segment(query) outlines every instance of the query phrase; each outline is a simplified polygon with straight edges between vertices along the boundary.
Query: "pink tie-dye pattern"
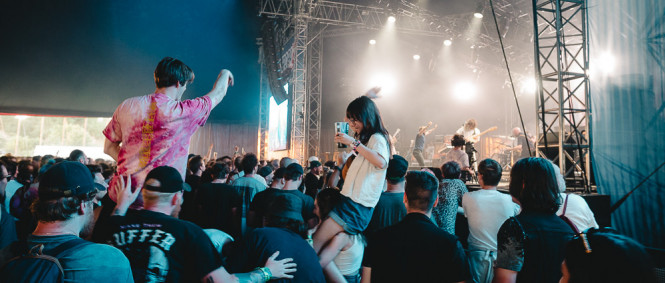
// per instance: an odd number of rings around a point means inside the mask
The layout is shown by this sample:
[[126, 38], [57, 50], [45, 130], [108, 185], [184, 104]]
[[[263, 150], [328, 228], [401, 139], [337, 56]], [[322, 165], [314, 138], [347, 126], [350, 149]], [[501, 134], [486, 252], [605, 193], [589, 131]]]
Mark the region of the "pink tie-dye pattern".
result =
[[[163, 94], [158, 93], [145, 96], [129, 98], [122, 103], [116, 110], [112, 119], [102, 133], [112, 142], [121, 142], [121, 148], [119, 153], [117, 173], [110, 182], [109, 188], [113, 188], [118, 176], [131, 174], [133, 189], [141, 188], [148, 173], [153, 169], [160, 166], [170, 166], [176, 168], [184, 179], [191, 135], [206, 122], [212, 108], [212, 103], [209, 97], [205, 96], [190, 100], [176, 101]], [[139, 197], [132, 207], [137, 208], [142, 207], [142, 198]], [[109, 189], [109, 197], [116, 202], [115, 190]]]

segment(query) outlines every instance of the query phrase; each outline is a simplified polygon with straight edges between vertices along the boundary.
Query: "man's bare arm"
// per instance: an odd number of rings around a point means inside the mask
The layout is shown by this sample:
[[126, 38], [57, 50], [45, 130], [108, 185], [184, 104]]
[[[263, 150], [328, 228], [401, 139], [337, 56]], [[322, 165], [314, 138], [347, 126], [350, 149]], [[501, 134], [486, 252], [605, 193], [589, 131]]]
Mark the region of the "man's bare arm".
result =
[[113, 142], [107, 139], [105, 139], [104, 148], [104, 153], [108, 155], [114, 159], [117, 163], [120, 149], [120, 142]]
[[222, 101], [226, 94], [229, 86], [233, 86], [234, 82], [233, 74], [229, 70], [223, 69], [220, 73], [214, 85], [212, 90], [206, 95], [211, 99], [213, 108], [219, 104]]

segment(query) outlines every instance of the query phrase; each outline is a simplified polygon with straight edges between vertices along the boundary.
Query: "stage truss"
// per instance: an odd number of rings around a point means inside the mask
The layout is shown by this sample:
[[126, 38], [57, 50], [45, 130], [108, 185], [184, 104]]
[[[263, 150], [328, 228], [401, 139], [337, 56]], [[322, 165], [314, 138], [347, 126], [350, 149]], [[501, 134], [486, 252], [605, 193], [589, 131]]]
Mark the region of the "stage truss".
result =
[[[427, 36], [440, 39], [460, 39], [465, 28], [470, 24], [471, 18], [469, 14], [440, 17], [405, 1], [395, 8], [365, 6], [331, 1], [303, 0], [260, 0], [258, 15], [281, 22], [280, 27], [275, 30], [276, 43], [288, 43], [292, 46], [278, 45], [278, 48], [294, 48], [293, 71], [289, 79], [290, 86], [291, 119], [289, 155], [303, 164], [307, 157], [320, 155], [323, 46], [325, 38], [381, 29], [389, 16], [395, 16], [397, 20], [396, 28], [398, 32]], [[583, 1], [544, 1], [534, 0], [534, 26], [536, 31], [534, 39], [537, 60], [536, 75], [540, 82], [538, 104], [547, 106], [544, 112], [539, 110], [539, 123], [547, 124], [538, 135], [538, 154], [543, 156], [543, 146], [548, 132], [553, 133], [555, 124], [564, 129], [569, 125], [576, 129], [559, 136], [558, 155], [555, 161], [561, 165], [562, 170], [569, 177], [589, 172], [588, 151], [588, 133], [581, 135], [579, 129], [588, 128], [588, 78], [579, 76], [579, 69], [588, 70], [588, 60], [586, 44], [586, 9], [582, 12], [572, 12], [583, 8]], [[517, 8], [526, 4], [528, 0], [499, 1], [496, 5], [497, 15], [509, 22], [514, 29], [528, 23], [527, 14]], [[483, 28], [475, 42], [476, 48], [489, 50], [499, 58], [501, 50], [493, 23], [488, 24], [483, 20]], [[262, 109], [259, 126], [259, 153], [263, 159], [267, 155], [268, 109]], [[528, 54], [507, 43], [505, 48], [512, 62], [522, 62], [532, 60]], [[563, 142], [564, 138], [582, 139], [582, 143], [573, 145], [581, 154], [571, 154], [564, 150], [573, 144]], [[584, 13], [584, 26], [578, 29], [580, 23], [570, 21], [575, 20]], [[580, 45], [581, 51], [573, 51], [574, 46], [573, 40], [584, 43]], [[489, 11], [489, 1], [484, 1], [483, 10]], [[565, 160], [574, 160], [575, 166], [567, 166]], [[573, 108], [565, 105], [572, 100], [576, 101]], [[549, 3], [560, 10], [547, 9]], [[268, 99], [267, 95], [262, 93], [261, 99]], [[267, 107], [267, 103], [261, 102], [260, 107]], [[582, 78], [582, 91], [578, 90]], [[584, 59], [577, 59], [581, 53]], [[489, 68], [496, 68], [499, 66], [485, 66]], [[572, 67], [580, 64], [583, 68]], [[507, 28], [502, 36], [507, 36]]]
[[539, 127], [537, 137], [537, 156], [546, 157], [558, 164], [569, 185], [584, 188], [588, 193], [590, 182], [590, 104], [588, 71], [589, 67], [589, 53], [587, 35], [587, 17], [586, 0], [533, 0], [534, 19], [535, 71], [539, 83], [536, 106]]

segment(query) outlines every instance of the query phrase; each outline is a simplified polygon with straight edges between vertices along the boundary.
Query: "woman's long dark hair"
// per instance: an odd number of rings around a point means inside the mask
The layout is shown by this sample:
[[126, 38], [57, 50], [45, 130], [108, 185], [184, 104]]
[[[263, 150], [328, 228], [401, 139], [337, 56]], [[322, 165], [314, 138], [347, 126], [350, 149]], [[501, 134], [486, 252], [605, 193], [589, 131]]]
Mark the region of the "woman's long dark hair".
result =
[[352, 101], [348, 106], [346, 112], [346, 118], [357, 120], [363, 124], [363, 129], [361, 133], [356, 133], [354, 137], [366, 146], [371, 136], [376, 133], [380, 133], [384, 135], [384, 137], [388, 143], [388, 147], [390, 148], [391, 144], [388, 132], [383, 124], [379, 110], [375, 103], [369, 98], [365, 96], [361, 96]]
[[518, 200], [523, 211], [534, 211], [553, 214], [556, 212], [561, 204], [561, 199], [554, 169], [551, 162], [543, 158], [537, 157], [522, 158], [514, 165], [511, 171], [510, 176], [509, 190], [510, 194]]

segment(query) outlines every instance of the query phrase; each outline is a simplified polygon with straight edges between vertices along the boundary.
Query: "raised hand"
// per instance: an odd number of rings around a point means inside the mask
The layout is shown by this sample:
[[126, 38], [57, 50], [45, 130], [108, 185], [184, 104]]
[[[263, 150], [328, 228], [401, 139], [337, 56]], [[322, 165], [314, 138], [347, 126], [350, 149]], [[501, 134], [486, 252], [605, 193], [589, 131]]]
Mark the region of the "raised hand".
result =
[[374, 87], [367, 91], [365, 95], [366, 96], [371, 99], [380, 98], [379, 92], [381, 91], [381, 87], [377, 87], [379, 86], [375, 87]]
[[341, 143], [346, 145], [350, 145], [353, 143], [354, 139], [348, 135], [344, 133], [336, 133], [335, 139], [334, 137], [335, 142]]
[[[122, 176], [121, 174], [118, 181], [116, 181], [113, 190], [115, 190], [116, 195], [117, 199], [117, 203], [112, 215], [124, 215], [129, 207], [136, 199], [141, 190], [138, 188], [132, 193], [131, 179], [131, 175]], [[127, 178], [127, 182], [124, 181], [125, 177]]]

